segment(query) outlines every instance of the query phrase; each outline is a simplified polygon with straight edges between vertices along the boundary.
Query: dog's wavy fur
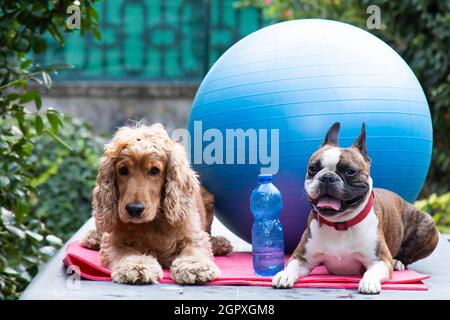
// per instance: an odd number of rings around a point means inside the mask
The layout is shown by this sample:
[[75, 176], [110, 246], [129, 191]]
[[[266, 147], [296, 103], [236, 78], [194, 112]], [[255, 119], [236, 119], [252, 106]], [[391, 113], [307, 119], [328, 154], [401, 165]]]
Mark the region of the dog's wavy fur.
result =
[[[196, 174], [190, 166], [184, 148], [179, 144], [171, 140], [163, 126], [158, 123], [151, 126], [138, 125], [122, 127], [116, 133], [111, 142], [105, 145], [103, 156], [100, 161], [96, 186], [93, 192], [93, 214], [97, 229], [89, 232], [82, 240], [82, 245], [95, 249], [100, 248], [101, 264], [112, 269], [112, 277], [114, 281], [122, 283], [155, 283], [162, 275], [162, 267], [170, 267], [172, 278], [179, 283], [201, 283], [217, 278], [219, 271], [212, 259], [213, 254], [222, 255], [230, 253], [232, 248], [228, 240], [222, 237], [210, 237], [211, 224], [213, 220], [214, 197], [200, 185]], [[128, 215], [125, 206], [128, 201], [145, 203], [145, 210], [141, 217], [135, 218]], [[135, 166], [137, 174], [133, 174], [133, 181], [127, 180], [131, 174], [124, 177], [119, 171], [122, 162]], [[152, 176], [139, 172], [146, 169], [147, 161], [149, 166], [158, 168], [158, 173]]]

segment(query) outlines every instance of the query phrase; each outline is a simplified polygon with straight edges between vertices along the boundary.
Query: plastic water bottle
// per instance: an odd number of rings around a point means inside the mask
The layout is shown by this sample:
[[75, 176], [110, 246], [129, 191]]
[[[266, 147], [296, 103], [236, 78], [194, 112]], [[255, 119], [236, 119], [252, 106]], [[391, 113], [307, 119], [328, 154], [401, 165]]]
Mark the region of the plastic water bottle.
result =
[[252, 230], [252, 243], [253, 267], [256, 274], [264, 276], [271, 276], [284, 269], [284, 240], [282, 224], [279, 219], [279, 215], [283, 205], [281, 192], [272, 184], [272, 175], [268, 174], [258, 176], [259, 180], [258, 184], [252, 192], [250, 202], [251, 210], [255, 219]]

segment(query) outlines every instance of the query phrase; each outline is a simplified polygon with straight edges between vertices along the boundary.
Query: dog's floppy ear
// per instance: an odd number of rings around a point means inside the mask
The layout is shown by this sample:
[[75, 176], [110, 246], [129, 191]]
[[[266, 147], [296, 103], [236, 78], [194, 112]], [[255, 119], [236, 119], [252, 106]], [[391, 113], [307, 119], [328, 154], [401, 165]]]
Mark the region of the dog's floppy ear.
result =
[[117, 219], [118, 193], [115, 181], [115, 175], [114, 158], [107, 154], [108, 144], [105, 148], [105, 153], [100, 161], [97, 179], [97, 184], [93, 192], [93, 214], [95, 219], [96, 227], [107, 232], [111, 232]]
[[321, 146], [329, 145], [334, 146], [338, 146], [338, 137], [340, 128], [340, 124], [338, 121], [331, 126], [326, 135], [324, 140], [323, 141]]
[[367, 154], [366, 139], [366, 133], [365, 124], [363, 121], [361, 131], [358, 137], [353, 144], [352, 147], [354, 147], [358, 149], [365, 159], [365, 160], [370, 162], [370, 159]]
[[190, 166], [183, 146], [175, 142], [171, 142], [171, 148], [168, 153], [168, 160], [166, 178], [164, 189], [164, 197], [162, 205], [166, 219], [173, 225], [182, 220], [186, 215], [195, 205], [195, 193], [199, 191], [199, 182], [197, 176]]

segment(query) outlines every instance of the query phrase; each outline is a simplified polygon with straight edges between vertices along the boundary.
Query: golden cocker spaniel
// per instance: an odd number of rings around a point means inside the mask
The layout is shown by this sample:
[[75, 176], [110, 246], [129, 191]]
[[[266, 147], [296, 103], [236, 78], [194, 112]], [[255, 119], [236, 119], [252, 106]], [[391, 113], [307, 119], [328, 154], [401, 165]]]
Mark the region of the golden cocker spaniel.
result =
[[219, 274], [219, 270], [213, 261], [213, 254], [224, 255], [231, 252], [232, 248], [228, 240], [222, 237], [209, 237], [213, 215], [213, 196], [201, 187], [196, 174], [190, 166], [183, 146], [171, 140], [163, 126], [159, 124], [149, 126], [120, 127], [110, 143], [105, 145], [103, 156], [100, 161], [97, 184], [93, 192], [93, 214], [97, 228], [88, 233], [82, 241], [83, 246], [100, 249], [101, 264], [111, 269], [113, 281], [121, 283], [157, 283], [162, 276], [162, 267], [170, 268], [172, 280], [184, 284], [202, 283], [216, 279]]

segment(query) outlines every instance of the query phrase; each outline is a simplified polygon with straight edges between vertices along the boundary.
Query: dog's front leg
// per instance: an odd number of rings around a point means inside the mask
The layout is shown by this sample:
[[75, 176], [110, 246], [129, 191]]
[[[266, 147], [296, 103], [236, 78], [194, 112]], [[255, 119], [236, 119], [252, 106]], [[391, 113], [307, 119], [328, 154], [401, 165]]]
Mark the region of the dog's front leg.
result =
[[114, 282], [131, 284], [140, 283], [158, 283], [158, 279], [163, 278], [163, 273], [161, 265], [158, 262], [156, 258], [150, 255], [145, 255], [133, 248], [124, 246], [106, 245], [102, 245], [100, 253], [101, 260], [103, 265], [109, 267], [111, 270], [111, 277]]
[[381, 282], [390, 278], [392, 274], [393, 266], [393, 260], [391, 254], [383, 236], [379, 241], [378, 256], [377, 260], [368, 259], [364, 259], [362, 262], [366, 268], [366, 271], [363, 276], [359, 283], [358, 290], [360, 293], [367, 294], [379, 294], [381, 291]]
[[81, 246], [93, 250], [99, 250], [100, 248], [101, 241], [104, 231], [96, 227], [97, 228], [89, 230], [81, 239], [80, 242]]
[[275, 288], [292, 288], [297, 279], [309, 275], [311, 268], [309, 268], [307, 264], [295, 258], [289, 259], [289, 261], [285, 269], [279, 272], [273, 277], [272, 282], [272, 286]]
[[205, 232], [201, 232], [198, 239], [193, 239], [186, 241], [185, 246], [177, 257], [172, 263], [171, 267], [170, 267], [172, 279], [178, 283], [183, 284], [188, 284], [203, 283], [214, 280], [219, 276], [220, 272], [213, 260], [211, 248], [208, 238], [208, 236]]
[[163, 270], [155, 257], [147, 255], [131, 254], [122, 257], [119, 261], [115, 262], [112, 267], [112, 280], [119, 283], [158, 283], [158, 279], [163, 278]]
[[322, 254], [317, 254], [308, 256], [308, 260], [306, 254], [306, 244], [311, 238], [310, 224], [312, 219], [312, 214], [310, 214], [308, 222], [308, 227], [303, 234], [301, 239], [297, 247], [294, 251], [287, 264], [286, 268], [275, 275], [272, 280], [272, 286], [275, 288], [292, 288], [295, 282], [298, 278], [305, 277], [309, 274], [311, 270], [322, 262]]
[[358, 292], [365, 294], [377, 294], [381, 292], [381, 282], [390, 278], [390, 271], [392, 268], [388, 262], [384, 260], [378, 260], [369, 265], [360, 282], [359, 281]]

